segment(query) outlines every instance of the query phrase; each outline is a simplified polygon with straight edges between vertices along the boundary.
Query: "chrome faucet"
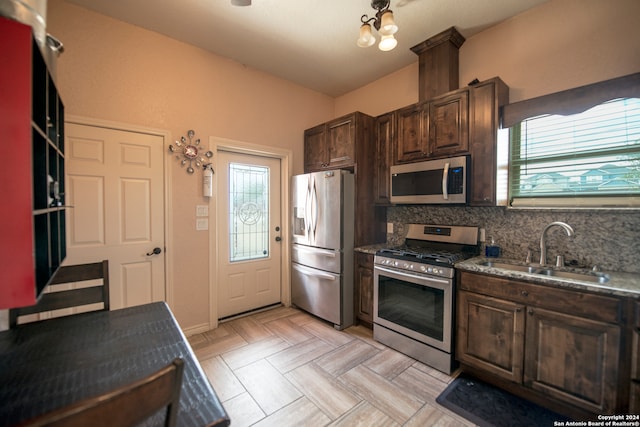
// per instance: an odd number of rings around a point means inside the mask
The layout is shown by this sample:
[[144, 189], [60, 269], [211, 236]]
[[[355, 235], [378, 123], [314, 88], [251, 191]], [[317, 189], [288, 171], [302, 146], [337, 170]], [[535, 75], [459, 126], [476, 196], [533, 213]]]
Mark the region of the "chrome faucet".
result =
[[544, 228], [541, 235], [540, 244], [540, 265], [546, 265], [547, 263], [546, 237], [546, 233], [548, 229], [554, 226], [559, 226], [563, 228], [568, 236], [570, 237], [574, 235], [574, 231], [571, 226], [563, 222], [556, 221], [549, 224]]

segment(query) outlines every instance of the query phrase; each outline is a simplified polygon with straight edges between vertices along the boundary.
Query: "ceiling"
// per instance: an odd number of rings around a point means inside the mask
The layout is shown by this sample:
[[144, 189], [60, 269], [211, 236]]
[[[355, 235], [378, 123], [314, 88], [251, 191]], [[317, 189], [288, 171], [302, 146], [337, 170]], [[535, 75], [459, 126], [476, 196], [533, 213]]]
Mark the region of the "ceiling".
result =
[[356, 46], [361, 15], [375, 16], [370, 0], [253, 0], [251, 7], [231, 6], [231, 0], [68, 0], [66, 1], [117, 19], [160, 33], [328, 95], [336, 97], [367, 84], [417, 61], [417, 57], [409, 48], [451, 27], [455, 27], [466, 39], [485, 29], [548, 0], [391, 0], [390, 6], [399, 29], [395, 36], [399, 45], [391, 52], [381, 52], [376, 45], [365, 49]]

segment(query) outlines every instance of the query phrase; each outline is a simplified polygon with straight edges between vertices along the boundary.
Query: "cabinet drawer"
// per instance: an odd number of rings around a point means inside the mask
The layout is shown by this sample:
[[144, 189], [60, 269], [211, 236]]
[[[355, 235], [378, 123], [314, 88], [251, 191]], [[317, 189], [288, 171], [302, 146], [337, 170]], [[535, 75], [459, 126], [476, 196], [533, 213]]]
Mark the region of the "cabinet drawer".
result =
[[616, 298], [584, 292], [578, 290], [562, 289], [519, 281], [506, 279], [492, 276], [462, 272], [460, 276], [460, 289], [467, 290], [487, 295], [503, 298], [528, 305], [544, 307], [574, 314], [609, 323], [619, 323], [622, 319], [622, 301]]

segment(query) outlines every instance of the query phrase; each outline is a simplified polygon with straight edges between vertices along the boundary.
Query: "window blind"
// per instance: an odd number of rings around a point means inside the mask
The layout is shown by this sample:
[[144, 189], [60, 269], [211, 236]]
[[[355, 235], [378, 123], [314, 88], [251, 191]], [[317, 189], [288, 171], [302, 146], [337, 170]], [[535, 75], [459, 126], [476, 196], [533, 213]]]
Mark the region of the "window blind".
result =
[[[510, 163], [509, 186], [511, 205], [578, 205], [635, 205], [640, 199], [640, 98], [620, 98], [605, 102], [583, 112], [566, 116], [556, 115], [544, 115], [524, 120], [510, 128]], [[568, 197], [575, 202], [567, 202]]]

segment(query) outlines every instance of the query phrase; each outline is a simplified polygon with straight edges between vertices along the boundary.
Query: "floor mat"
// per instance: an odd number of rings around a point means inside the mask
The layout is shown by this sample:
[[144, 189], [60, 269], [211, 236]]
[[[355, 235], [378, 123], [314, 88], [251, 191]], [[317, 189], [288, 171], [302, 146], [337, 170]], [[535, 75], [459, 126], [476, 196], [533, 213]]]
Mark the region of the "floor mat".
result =
[[506, 426], [553, 426], [555, 421], [570, 421], [567, 417], [561, 415], [505, 391], [464, 374], [460, 374], [436, 399], [438, 403], [459, 415], [480, 426], [493, 426], [497, 427]]

